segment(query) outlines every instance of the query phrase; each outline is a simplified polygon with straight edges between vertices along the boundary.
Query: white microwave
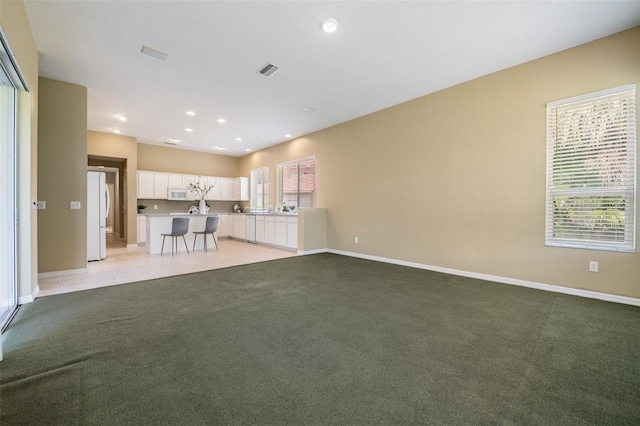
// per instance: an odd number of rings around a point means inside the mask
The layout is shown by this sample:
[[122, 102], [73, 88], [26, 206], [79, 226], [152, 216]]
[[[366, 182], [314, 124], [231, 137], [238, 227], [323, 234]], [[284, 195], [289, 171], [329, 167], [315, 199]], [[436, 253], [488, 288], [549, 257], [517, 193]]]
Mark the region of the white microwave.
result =
[[167, 199], [170, 200], [179, 200], [184, 201], [189, 200], [188, 195], [188, 189], [183, 187], [169, 187], [168, 190], [168, 195]]

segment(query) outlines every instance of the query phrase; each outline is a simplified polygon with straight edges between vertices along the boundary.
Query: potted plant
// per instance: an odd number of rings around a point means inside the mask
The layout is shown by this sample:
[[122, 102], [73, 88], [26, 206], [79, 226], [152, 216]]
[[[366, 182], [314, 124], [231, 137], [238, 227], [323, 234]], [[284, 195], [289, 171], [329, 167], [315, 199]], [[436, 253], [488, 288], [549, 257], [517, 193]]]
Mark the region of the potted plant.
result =
[[139, 204], [138, 206], [137, 204], [138, 213], [144, 213], [144, 209], [145, 210], [147, 206], [145, 205]]

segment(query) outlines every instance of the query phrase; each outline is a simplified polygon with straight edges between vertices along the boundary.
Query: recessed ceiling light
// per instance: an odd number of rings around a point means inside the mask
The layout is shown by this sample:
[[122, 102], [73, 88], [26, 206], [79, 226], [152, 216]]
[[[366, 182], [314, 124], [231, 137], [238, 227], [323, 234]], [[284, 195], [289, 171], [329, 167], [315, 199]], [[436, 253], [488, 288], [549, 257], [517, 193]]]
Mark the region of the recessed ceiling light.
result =
[[312, 113], [316, 111], [317, 110], [308, 106], [305, 106], [301, 108], [302, 110], [303, 111], [308, 113]]
[[226, 123], [226, 120], [222, 118], [218, 118], [217, 121], [217, 122], [223, 124], [221, 123]]
[[122, 115], [116, 115], [116, 118], [121, 121], [124, 122], [128, 121], [127, 120], [127, 117]]
[[117, 129], [113, 129], [113, 132], [118, 134], [121, 133], [121, 130]]
[[141, 53], [152, 57], [161, 60], [165, 60], [168, 58], [168, 54], [152, 48], [143, 45], [141, 49]]
[[247, 152], [251, 152], [252, 150], [248, 148], [244, 150]]
[[238, 141], [238, 142], [242, 141], [242, 138], [238, 137], [234, 139], [236, 140], [234, 141]]
[[188, 132], [193, 132], [193, 129], [191, 128], [185, 128], [185, 131]]
[[197, 114], [193, 111], [187, 111], [186, 114], [190, 116], [194, 116]]
[[338, 26], [338, 22], [335, 19], [331, 18], [327, 18], [329, 19], [325, 19], [322, 23], [322, 30], [328, 33], [332, 33], [336, 31]]
[[285, 134], [284, 137], [289, 138], [293, 136], [290, 134]]
[[224, 147], [219, 146], [215, 146], [214, 149], [219, 150], [226, 150], [226, 148]]

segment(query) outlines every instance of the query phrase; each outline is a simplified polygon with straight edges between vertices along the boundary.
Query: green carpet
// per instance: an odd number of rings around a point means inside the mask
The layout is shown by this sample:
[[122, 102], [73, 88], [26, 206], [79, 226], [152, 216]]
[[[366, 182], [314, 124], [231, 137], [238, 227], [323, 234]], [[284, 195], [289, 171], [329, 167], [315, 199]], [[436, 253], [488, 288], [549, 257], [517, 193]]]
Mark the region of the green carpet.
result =
[[41, 298], [22, 307], [2, 338], [5, 360], [0, 363], [0, 425], [61, 425], [279, 425], [536, 424], [640, 425], [640, 308], [506, 285], [330, 254], [318, 254]]

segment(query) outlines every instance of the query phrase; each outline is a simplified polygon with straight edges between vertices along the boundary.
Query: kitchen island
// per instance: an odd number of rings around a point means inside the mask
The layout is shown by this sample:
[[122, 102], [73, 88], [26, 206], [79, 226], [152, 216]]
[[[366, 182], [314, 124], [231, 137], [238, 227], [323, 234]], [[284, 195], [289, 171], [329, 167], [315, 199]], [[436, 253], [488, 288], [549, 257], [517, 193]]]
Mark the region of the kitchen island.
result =
[[[160, 254], [162, 245], [162, 233], [170, 233], [173, 217], [186, 217], [190, 219], [188, 232], [185, 236], [189, 250], [193, 247], [194, 236], [193, 232], [204, 230], [207, 216], [219, 216], [221, 220], [215, 237], [230, 237], [234, 239], [289, 250], [296, 251], [300, 254], [308, 254], [326, 251], [326, 233], [327, 213], [326, 209], [320, 208], [307, 209], [302, 207], [297, 213], [234, 213], [222, 212], [192, 215], [184, 213], [158, 213], [138, 214], [145, 217], [144, 234], [146, 241], [146, 251], [150, 254]], [[198, 237], [195, 250], [204, 249], [204, 240]], [[185, 252], [184, 244], [178, 241], [178, 252]], [[165, 252], [171, 252], [170, 240], [165, 245]], [[224, 232], [223, 219], [227, 219], [226, 231]], [[216, 246], [209, 241], [208, 247]]]
[[[151, 213], [146, 215], [146, 251], [150, 254], [157, 254], [161, 253], [163, 238], [161, 234], [165, 233], [167, 234], [171, 233], [173, 218], [180, 217], [184, 217], [189, 218], [189, 229], [185, 237], [190, 252], [193, 248], [194, 236], [193, 232], [204, 230], [207, 217], [212, 216], [218, 216], [214, 213], [209, 214], [163, 213]], [[171, 237], [167, 237], [165, 243], [165, 253], [171, 253]], [[182, 238], [178, 236], [178, 253], [182, 252], [186, 252]], [[204, 239], [199, 235], [195, 249], [204, 249]], [[215, 247], [215, 244], [209, 242], [207, 247]], [[206, 237], [210, 239], [211, 235]]]

